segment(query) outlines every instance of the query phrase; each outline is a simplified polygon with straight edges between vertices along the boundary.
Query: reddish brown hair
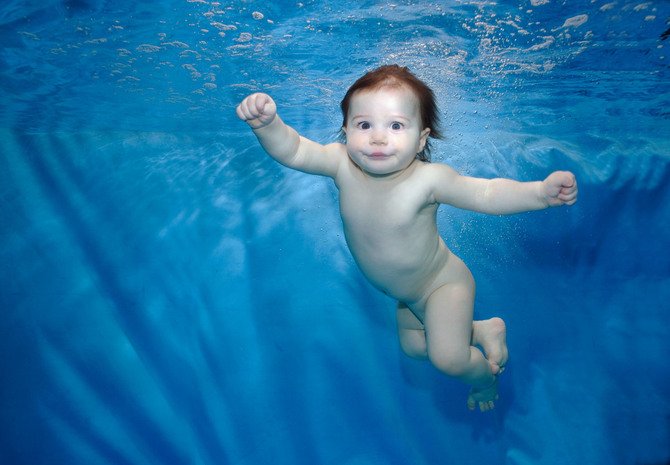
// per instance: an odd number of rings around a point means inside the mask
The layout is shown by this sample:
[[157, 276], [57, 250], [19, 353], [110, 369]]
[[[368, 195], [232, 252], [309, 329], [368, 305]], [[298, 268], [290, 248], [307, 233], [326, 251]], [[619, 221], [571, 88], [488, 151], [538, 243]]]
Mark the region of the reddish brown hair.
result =
[[[422, 81], [409, 71], [408, 67], [403, 67], [395, 65], [385, 65], [368, 72], [357, 80], [347, 91], [340, 105], [343, 117], [342, 127], [346, 127], [351, 98], [357, 91], [368, 90], [375, 90], [385, 86], [406, 86], [414, 93], [418, 100], [422, 128], [430, 128], [429, 137], [439, 139], [443, 137], [439, 128], [439, 115], [433, 91]], [[430, 144], [428, 140], [423, 150], [417, 154], [417, 158], [422, 161], [430, 161]]]

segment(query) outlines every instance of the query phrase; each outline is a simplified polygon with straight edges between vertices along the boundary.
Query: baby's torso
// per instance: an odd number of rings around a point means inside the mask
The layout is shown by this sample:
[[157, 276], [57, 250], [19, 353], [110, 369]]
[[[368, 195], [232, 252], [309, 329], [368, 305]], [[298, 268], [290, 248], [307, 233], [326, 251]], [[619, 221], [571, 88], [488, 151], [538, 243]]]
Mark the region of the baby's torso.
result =
[[340, 172], [336, 180], [340, 193], [340, 208], [346, 239], [352, 254], [362, 271], [373, 284], [384, 292], [408, 304], [419, 301], [435, 288], [460, 274], [449, 270], [462, 263], [448, 249], [438, 234], [436, 223], [436, 212], [439, 204], [429, 202], [430, 194], [417, 171], [422, 166], [418, 165], [396, 179], [372, 179], [361, 172], [354, 164], [350, 164]]

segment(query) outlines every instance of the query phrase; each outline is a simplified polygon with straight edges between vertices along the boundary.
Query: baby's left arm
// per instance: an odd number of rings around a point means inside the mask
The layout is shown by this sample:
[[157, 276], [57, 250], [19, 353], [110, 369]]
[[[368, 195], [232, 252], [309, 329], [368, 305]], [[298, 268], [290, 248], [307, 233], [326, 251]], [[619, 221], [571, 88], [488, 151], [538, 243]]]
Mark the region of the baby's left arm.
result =
[[576, 202], [578, 190], [575, 177], [571, 172], [563, 171], [557, 171], [550, 174], [544, 181], [522, 182], [502, 178], [492, 179], [486, 179], [462, 176], [447, 165], [439, 164], [429, 165], [429, 182], [434, 201], [449, 204], [456, 207], [489, 214], [510, 214], [542, 209], [552, 206], [571, 205]]

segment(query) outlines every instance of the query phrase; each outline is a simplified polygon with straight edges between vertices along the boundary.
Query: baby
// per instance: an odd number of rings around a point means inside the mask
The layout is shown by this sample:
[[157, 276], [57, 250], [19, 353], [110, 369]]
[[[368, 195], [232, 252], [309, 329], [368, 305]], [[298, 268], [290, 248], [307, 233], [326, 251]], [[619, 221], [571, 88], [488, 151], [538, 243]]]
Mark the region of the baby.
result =
[[504, 179], [482, 179], [460, 175], [448, 165], [428, 163], [429, 137], [439, 137], [437, 108], [432, 90], [403, 66], [387, 65], [365, 74], [349, 88], [342, 102], [344, 143], [319, 144], [303, 137], [279, 118], [275, 102], [267, 94], [257, 93], [248, 96], [237, 108], [237, 115], [251, 127], [265, 151], [282, 165], [307, 173], [331, 177], [340, 191], [340, 209], [347, 243], [358, 266], [373, 285], [398, 301], [397, 321], [400, 344], [405, 354], [418, 359], [428, 359], [439, 370], [472, 386], [467, 401], [468, 409], [491, 410], [497, 397], [497, 376], [503, 372], [508, 358], [505, 323], [499, 318], [473, 322], [475, 282], [468, 268], [445, 244], [437, 230], [436, 213], [440, 203], [474, 211], [499, 215], [542, 209], [550, 206], [571, 205], [577, 200], [577, 181], [571, 172], [553, 172], [544, 181], [520, 182]]

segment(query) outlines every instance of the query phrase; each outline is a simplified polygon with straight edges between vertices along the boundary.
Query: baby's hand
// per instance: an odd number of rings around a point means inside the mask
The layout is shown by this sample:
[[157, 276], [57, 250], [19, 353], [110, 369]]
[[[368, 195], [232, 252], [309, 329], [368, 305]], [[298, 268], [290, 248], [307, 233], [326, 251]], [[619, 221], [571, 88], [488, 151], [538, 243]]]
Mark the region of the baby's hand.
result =
[[565, 171], [557, 171], [550, 174], [543, 182], [543, 187], [546, 203], [550, 206], [573, 205], [577, 200], [578, 189], [576, 179], [573, 173]]
[[249, 124], [252, 129], [258, 129], [267, 126], [275, 119], [277, 112], [276, 104], [269, 95], [261, 93], [254, 93], [245, 98], [238, 106], [236, 110], [238, 117]]

